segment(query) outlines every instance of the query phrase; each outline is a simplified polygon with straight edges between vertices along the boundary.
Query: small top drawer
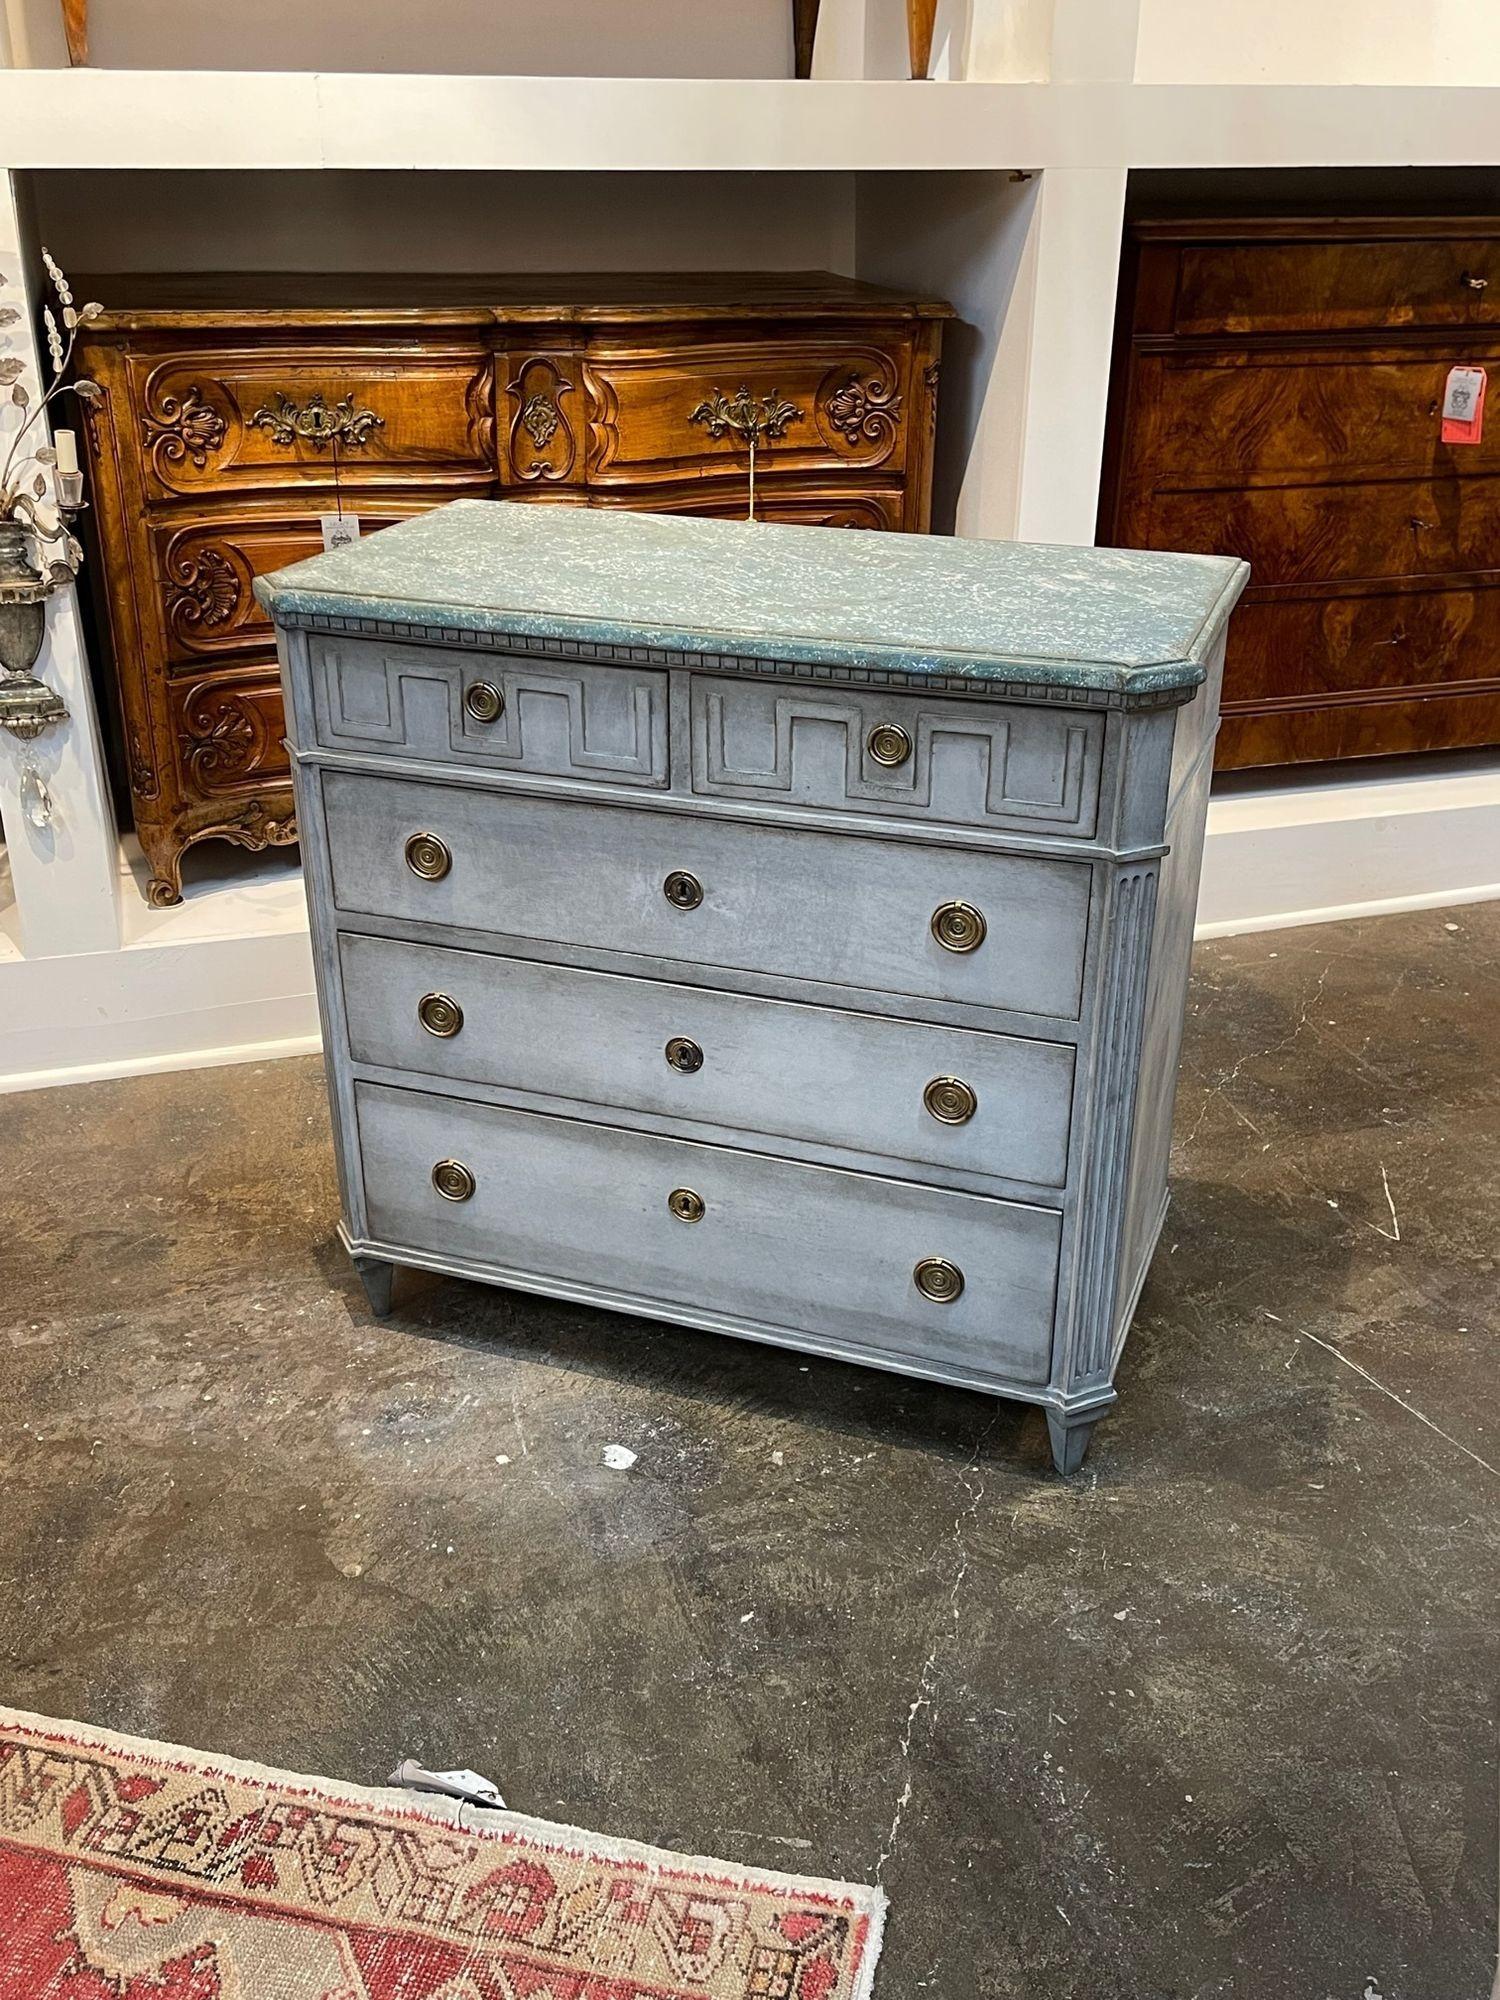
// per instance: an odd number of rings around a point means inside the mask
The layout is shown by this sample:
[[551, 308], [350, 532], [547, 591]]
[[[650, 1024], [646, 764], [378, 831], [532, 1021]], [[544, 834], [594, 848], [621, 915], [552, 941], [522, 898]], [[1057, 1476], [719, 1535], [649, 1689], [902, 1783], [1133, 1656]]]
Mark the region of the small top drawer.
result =
[[309, 644], [314, 736], [322, 749], [396, 756], [516, 773], [566, 777], [652, 787], [665, 786], [668, 774], [667, 675], [661, 671], [529, 659], [315, 634]]
[[1500, 239], [1480, 235], [1380, 240], [1193, 244], [1182, 249], [1173, 326], [1179, 335], [1199, 335], [1364, 328], [1485, 326], [1500, 323]]
[[163, 358], [132, 354], [126, 365], [148, 496], [165, 497], [208, 490], [245, 492], [334, 482], [346, 488], [390, 482], [396, 470], [428, 480], [486, 483], [492, 477], [490, 364], [482, 351], [445, 352], [431, 344], [351, 348], [313, 338], [304, 348], [202, 348]]
[[691, 683], [692, 783], [695, 793], [1017, 831], [1087, 838], [1095, 831], [1103, 728], [1102, 715], [958, 699], [945, 701], [861, 691], [825, 692], [815, 687], [694, 676]]
[[725, 337], [625, 349], [598, 343], [589, 350], [581, 370], [588, 424], [588, 478], [603, 484], [680, 476], [744, 479], [749, 438], [754, 430], [761, 472], [848, 469], [865, 473], [904, 473], [910, 427], [926, 421], [925, 405], [913, 412], [912, 399], [928, 391], [910, 382], [911, 338], [909, 330], [871, 328], [866, 334], [779, 333], [775, 339]]
[[335, 904], [342, 915], [376, 916], [770, 978], [1072, 1019], [1079, 1014], [1092, 872], [1087, 862], [968, 851], [506, 791], [500, 793], [329, 769], [321, 775]]

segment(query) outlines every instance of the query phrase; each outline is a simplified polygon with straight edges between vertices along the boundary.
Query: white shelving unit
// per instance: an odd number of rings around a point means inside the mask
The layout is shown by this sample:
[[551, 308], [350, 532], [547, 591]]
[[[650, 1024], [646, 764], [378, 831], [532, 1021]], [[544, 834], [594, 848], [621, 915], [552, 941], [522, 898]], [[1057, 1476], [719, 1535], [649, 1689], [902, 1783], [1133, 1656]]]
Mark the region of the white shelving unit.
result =
[[[504, 214], [492, 176], [526, 192], [532, 237], [487, 243], [469, 267], [509, 254], [575, 269], [589, 228], [616, 245], [615, 263], [823, 263], [877, 281], [917, 284], [953, 298], [963, 322], [949, 348], [938, 478], [939, 511], [963, 533], [1073, 542], [1092, 540], [1127, 173], [1134, 168], [1481, 166], [1500, 163], [1500, 92], [1443, 81], [1472, 0], [1406, 0], [1406, 83], [1393, 83], [1378, 46], [1379, 9], [1345, 7], [1339, 83], [1318, 82], [1318, 11], [1273, 0], [1275, 80], [1227, 77], [1213, 0], [953, 0], [939, 11], [939, 69], [968, 80], [902, 82], [896, 0], [825, 0], [815, 81], [114, 69], [0, 69], [0, 264], [11, 287], [26, 286], [34, 246], [17, 204], [29, 173], [56, 176], [48, 206], [100, 212], [101, 176], [120, 173], [125, 218], [110, 240], [159, 268], [174, 195], [197, 267], [247, 259], [233, 216], [265, 214], [293, 183], [307, 256], [340, 262], [337, 228], [319, 233], [318, 189], [337, 190], [340, 216], [369, 179], [393, 268], [457, 254], [466, 234], [456, 201]], [[183, 905], [150, 912], [112, 822], [75, 607], [54, 600], [41, 670], [67, 696], [74, 720], [44, 741], [59, 820], [41, 837], [14, 810], [19, 759], [0, 742], [0, 815], [10, 847], [0, 879], [0, 1088], [313, 1049], [318, 1036], [299, 876], [289, 860], [196, 852]], [[1200, 923], [1211, 933], [1499, 895], [1500, 757], [1227, 784], [1212, 806]], [[52, 12], [2, 0], [12, 51], [46, 41]], [[260, 202], [220, 201], [223, 230], [204, 229], [205, 199], [230, 173], [253, 178]], [[27, 324], [2, 337], [36, 367]], [[1427, 21], [1426, 61], [1413, 54], [1412, 14]], [[284, 233], [254, 263], [287, 265]], [[370, 262], [368, 229], [343, 257]]]

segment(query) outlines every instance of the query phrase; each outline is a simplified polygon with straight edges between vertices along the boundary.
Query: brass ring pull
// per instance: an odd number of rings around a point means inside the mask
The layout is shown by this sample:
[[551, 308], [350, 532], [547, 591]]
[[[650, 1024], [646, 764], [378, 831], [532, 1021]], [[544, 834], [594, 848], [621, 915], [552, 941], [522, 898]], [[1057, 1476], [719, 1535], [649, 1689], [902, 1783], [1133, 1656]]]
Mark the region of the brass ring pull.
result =
[[664, 1052], [667, 1063], [679, 1073], [692, 1074], [701, 1069], [705, 1060], [701, 1046], [688, 1037], [672, 1037], [666, 1043]]
[[939, 1303], [950, 1303], [962, 1294], [965, 1284], [964, 1275], [958, 1266], [943, 1258], [924, 1258], [914, 1266], [913, 1277], [919, 1291], [929, 1300]]
[[685, 1187], [672, 1189], [666, 1201], [670, 1212], [676, 1219], [688, 1223], [700, 1222], [706, 1211], [706, 1205], [702, 1197], [695, 1191]]
[[881, 723], [872, 728], [867, 738], [866, 747], [871, 760], [886, 768], [896, 768], [906, 763], [912, 754], [913, 745], [911, 735], [901, 726], [891, 723]]
[[419, 1001], [417, 1009], [418, 1020], [424, 1030], [435, 1037], [444, 1039], [456, 1036], [462, 1028], [464, 1016], [460, 1005], [449, 996], [440, 992], [429, 992]]
[[678, 909], [687, 910], [695, 909], [702, 903], [704, 891], [700, 880], [689, 871], [673, 870], [664, 879], [663, 892], [668, 902]]
[[440, 1197], [450, 1202], [459, 1203], [469, 1200], [475, 1192], [476, 1185], [475, 1176], [467, 1166], [455, 1159], [444, 1159], [436, 1163], [431, 1174], [432, 1185]]
[[976, 1091], [966, 1082], [954, 1076], [938, 1076], [929, 1081], [923, 1092], [924, 1107], [939, 1122], [952, 1125], [964, 1125], [975, 1115], [978, 1103]]
[[1487, 289], [1488, 281], [1487, 277], [1480, 275], [1475, 275], [1465, 270], [1461, 275], [1461, 283], [1470, 290], [1479, 293]]
[[932, 936], [943, 949], [956, 954], [966, 954], [977, 950], [983, 943], [987, 934], [986, 919], [977, 908], [961, 901], [951, 901], [941, 905], [934, 911], [930, 925]]
[[419, 878], [431, 881], [439, 880], [448, 874], [452, 864], [451, 852], [445, 843], [433, 833], [425, 831], [413, 834], [405, 843], [404, 853], [407, 866]]
[[477, 681], [467, 686], [464, 696], [464, 706], [470, 717], [481, 724], [492, 724], [500, 718], [504, 711], [505, 701], [503, 692], [489, 681]]

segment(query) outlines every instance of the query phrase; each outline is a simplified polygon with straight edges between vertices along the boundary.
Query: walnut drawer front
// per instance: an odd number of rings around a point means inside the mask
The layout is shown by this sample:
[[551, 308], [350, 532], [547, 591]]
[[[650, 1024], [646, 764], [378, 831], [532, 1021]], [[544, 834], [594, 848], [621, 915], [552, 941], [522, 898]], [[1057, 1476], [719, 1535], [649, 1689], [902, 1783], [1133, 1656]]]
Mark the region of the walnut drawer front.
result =
[[351, 1053], [356, 1063], [658, 1116], [674, 1121], [886, 1158], [904, 1175], [927, 1165], [1058, 1189], [1065, 1182], [1075, 1052], [1069, 1045], [941, 1027], [513, 958], [344, 933], [338, 945]]
[[1091, 870], [1081, 862], [949, 849], [756, 824], [328, 770], [321, 773], [335, 901], [342, 916], [376, 916], [828, 985], [1073, 1019], [1079, 1014]]
[[[320, 523], [305, 513], [279, 509], [268, 513], [263, 502], [249, 510], [226, 512], [219, 508], [184, 523], [180, 515], [146, 529], [158, 594], [166, 654], [170, 665], [192, 667], [253, 652], [269, 657], [275, 644], [271, 621], [253, 595], [253, 578], [317, 554], [323, 545]], [[421, 510], [421, 504], [399, 504], [360, 512], [362, 532], [371, 533]]]
[[[1044, 1381], [1049, 1364], [1061, 1221], [1057, 1211], [587, 1123], [360, 1082], [354, 1086], [361, 1166], [370, 1235], [382, 1245], [485, 1266], [498, 1276], [593, 1287], [649, 1312], [674, 1303], [695, 1319], [720, 1315], [764, 1329], [1024, 1383]], [[938, 1301], [919, 1289], [916, 1272], [934, 1260], [962, 1274], [958, 1295]], [[433, 1170], [442, 1163], [450, 1196], [438, 1193]]]
[[785, 334], [774, 340], [730, 337], [637, 349], [591, 348], [582, 367], [588, 426], [587, 476], [602, 484], [691, 476], [744, 481], [747, 462], [747, 424], [755, 424], [760, 472], [847, 469], [867, 474], [904, 472], [910, 415], [910, 334]]
[[309, 647], [316, 742], [329, 750], [404, 755], [480, 768], [661, 787], [668, 777], [668, 680], [665, 672], [547, 661], [318, 635]]
[[1257, 591], [1268, 586], [1485, 571], [1496, 567], [1500, 536], [1500, 476], [1493, 472], [1457, 483], [1443, 473], [1421, 480], [1391, 479], [1335, 485], [1288, 481], [1284, 484], [1157, 491], [1146, 516], [1152, 546], [1207, 550], [1252, 561]]
[[1095, 830], [1103, 733], [1102, 715], [858, 691], [830, 693], [804, 685], [775, 685], [694, 675], [689, 688], [694, 793], [863, 812], [991, 828], [1086, 838]]
[[1492, 427], [1475, 446], [1443, 446], [1439, 437], [1446, 378], [1454, 360], [1500, 369], [1498, 329], [1455, 346], [1451, 338], [1398, 347], [1248, 345], [1229, 352], [1196, 348], [1143, 355], [1138, 362], [1149, 438], [1133, 456], [1129, 479], [1141, 491], [1191, 483], [1347, 483], [1396, 477], [1464, 479], [1500, 469], [1500, 441]]
[[493, 477], [489, 362], [480, 350], [446, 353], [432, 345], [347, 346], [313, 340], [303, 346], [200, 347], [163, 358], [131, 354], [128, 375], [148, 496], [158, 499], [213, 490], [252, 491], [333, 482], [335, 449], [341, 486], [399, 483], [403, 474], [424, 480], [483, 486]]
[[1372, 240], [1195, 244], [1181, 250], [1173, 325], [1181, 335], [1416, 326], [1457, 327], [1500, 324], [1500, 240], [1480, 235]]

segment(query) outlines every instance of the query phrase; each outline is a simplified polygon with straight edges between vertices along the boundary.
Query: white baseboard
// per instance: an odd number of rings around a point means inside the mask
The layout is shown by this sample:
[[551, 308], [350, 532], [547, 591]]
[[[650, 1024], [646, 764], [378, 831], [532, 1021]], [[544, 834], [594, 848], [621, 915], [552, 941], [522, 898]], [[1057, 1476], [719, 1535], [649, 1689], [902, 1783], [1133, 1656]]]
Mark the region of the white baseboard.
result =
[[[200, 874], [182, 905], [164, 912], [145, 906], [126, 850], [121, 879], [124, 943], [114, 952], [29, 960], [0, 948], [0, 1093], [174, 1070], [257, 1062], [318, 1051], [321, 1044], [300, 876], [286, 855], [263, 858], [259, 868], [227, 854]], [[1500, 755], [1464, 760], [1423, 760], [1273, 783], [1233, 780], [1211, 800], [1196, 934], [1200, 939], [1500, 897]]]
[[122, 946], [114, 951], [39, 958], [0, 955], [0, 1093], [168, 1070], [247, 1062], [315, 1051], [321, 1046], [305, 908], [299, 872], [284, 854], [249, 865], [227, 853], [197, 875], [181, 905], [159, 912], [144, 904], [130, 842], [121, 856]]
[[1333, 771], [1325, 767], [1294, 778], [1220, 780], [1211, 801], [1195, 936], [1199, 939], [1500, 898], [1500, 754], [1486, 752], [1460, 758], [1425, 758]]

